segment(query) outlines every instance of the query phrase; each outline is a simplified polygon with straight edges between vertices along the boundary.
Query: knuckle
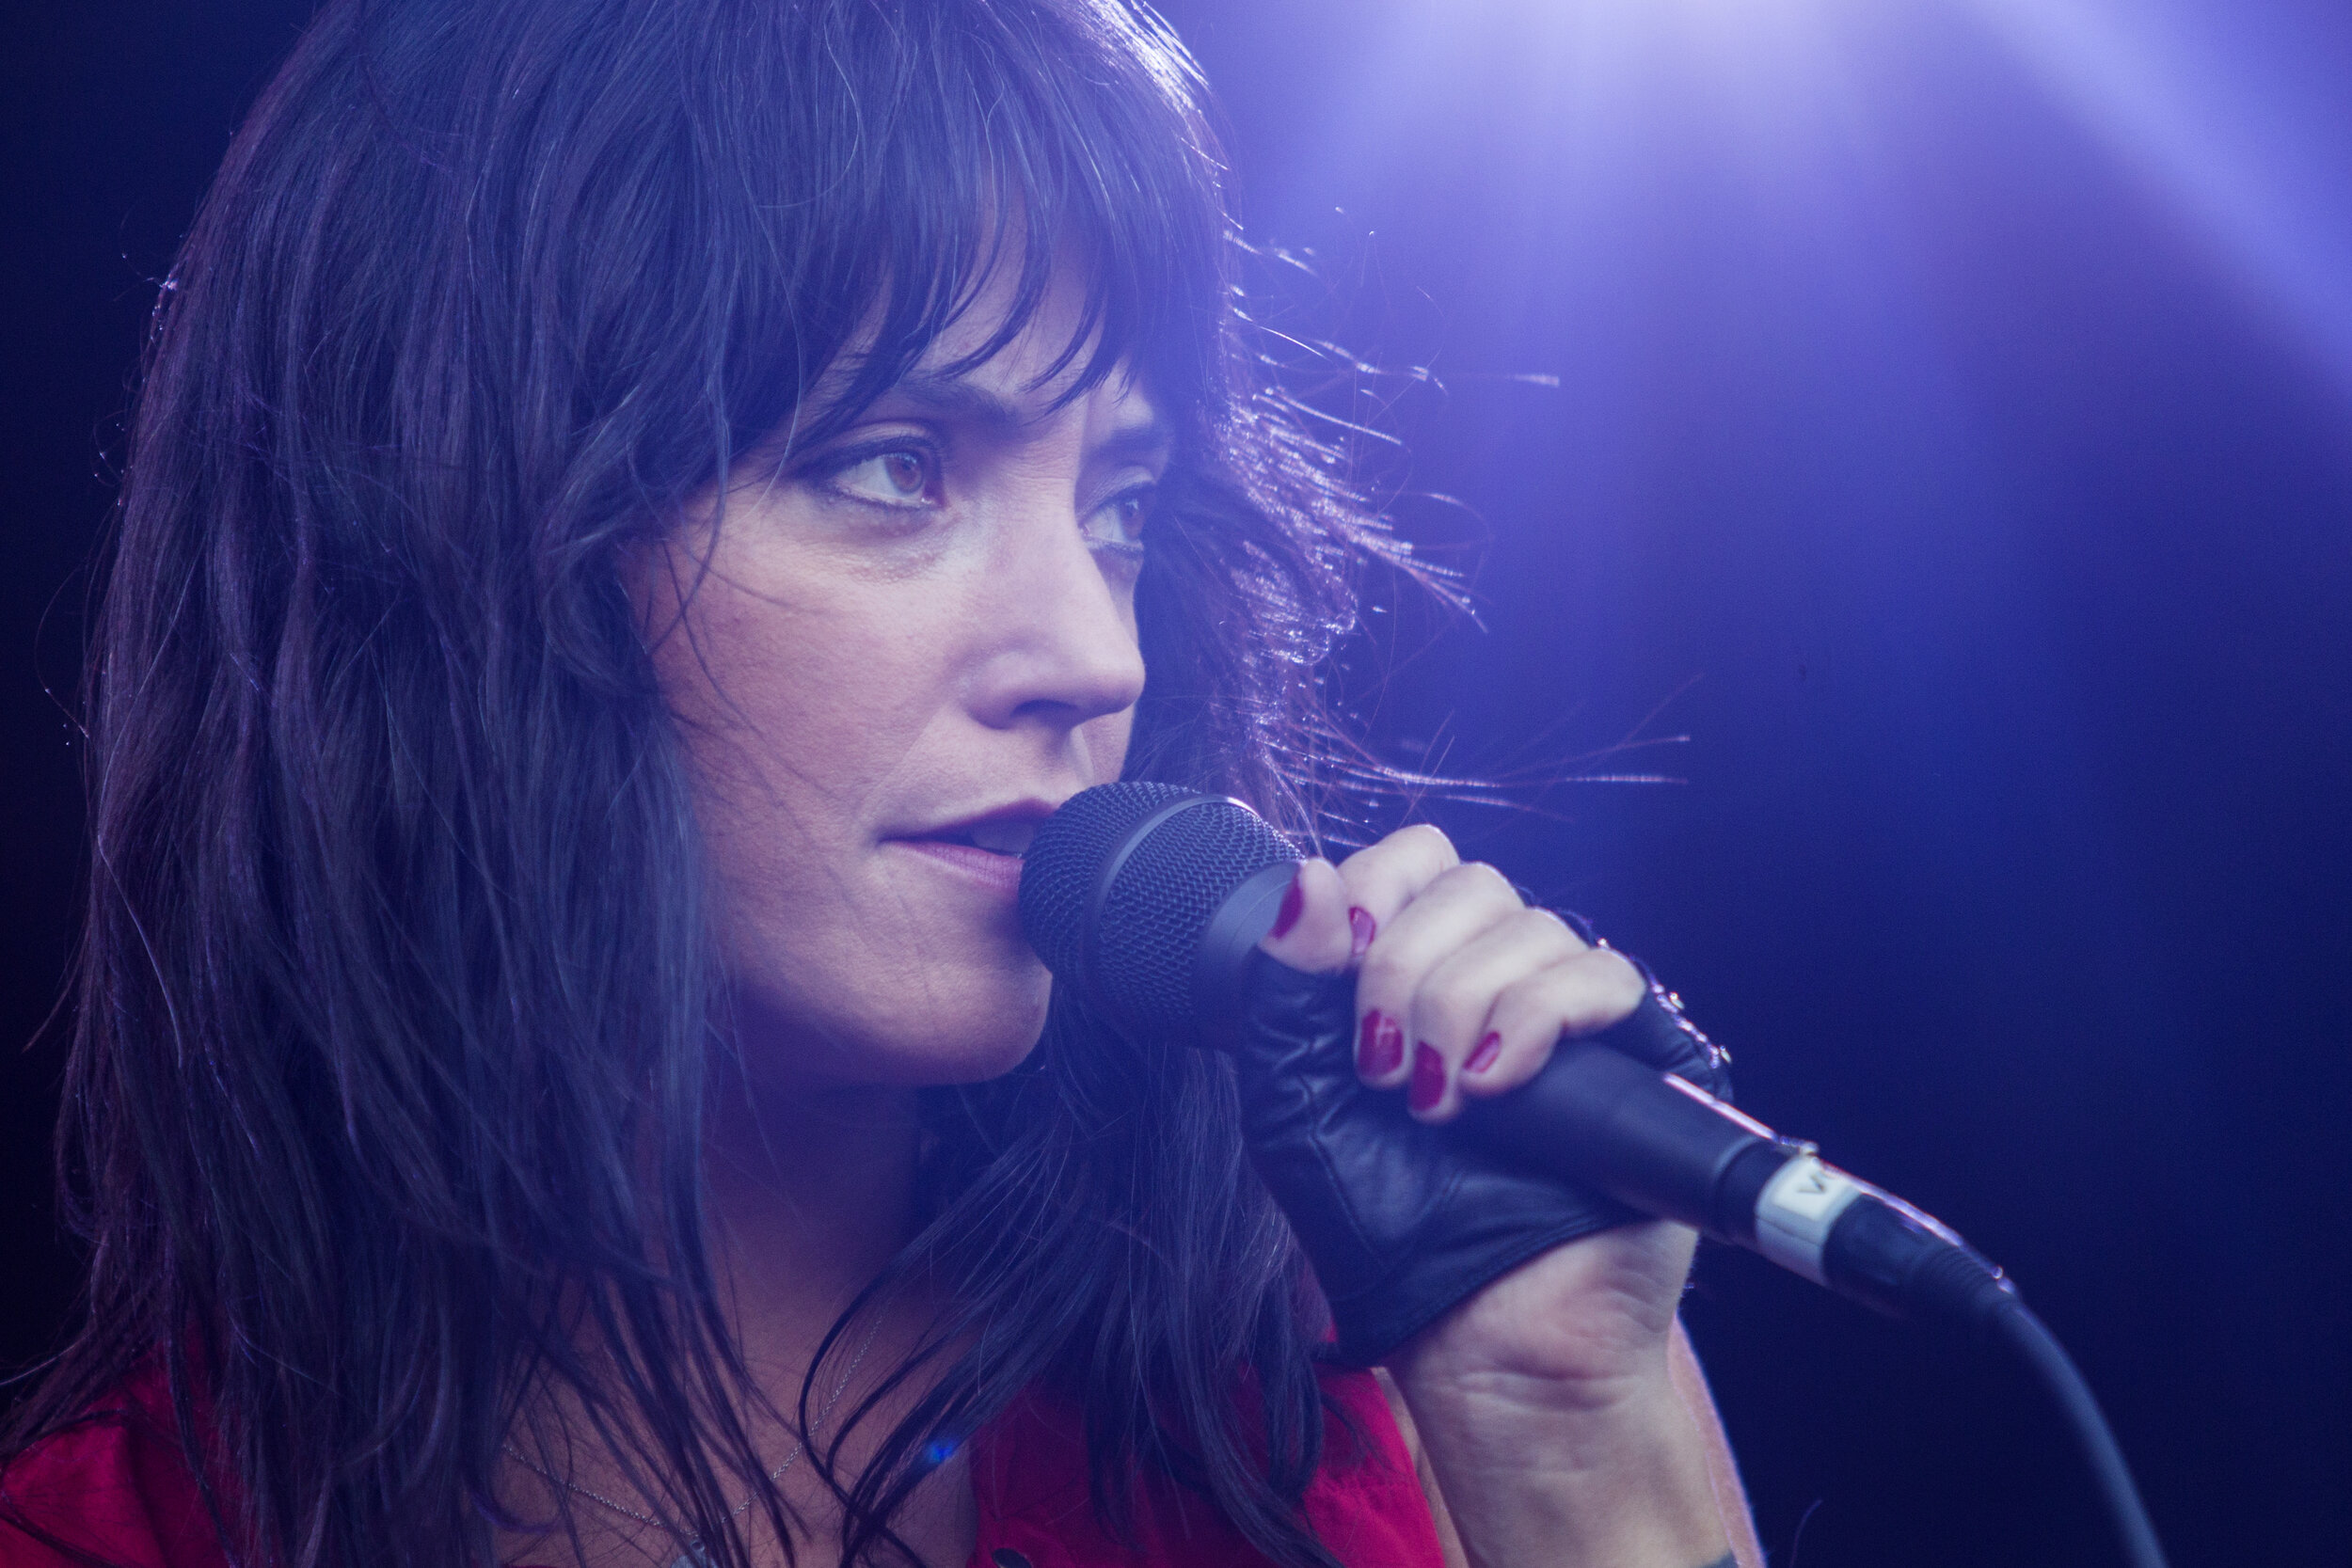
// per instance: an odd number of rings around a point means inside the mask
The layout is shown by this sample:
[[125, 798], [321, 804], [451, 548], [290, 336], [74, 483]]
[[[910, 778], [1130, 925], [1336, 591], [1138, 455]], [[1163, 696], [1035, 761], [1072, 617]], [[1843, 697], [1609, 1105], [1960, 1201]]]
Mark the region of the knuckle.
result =
[[1468, 862], [1459, 866], [1461, 872], [1481, 881], [1510, 894], [1514, 903], [1518, 902], [1516, 891], [1509, 879], [1492, 864], [1483, 862]]
[[1440, 969], [1425, 978], [1414, 997], [1414, 1017], [1427, 1033], [1439, 1037], [1433, 1042], [1443, 1044], [1462, 1037], [1485, 1017], [1492, 999], [1491, 988], [1480, 985], [1474, 975]]
[[1408, 964], [1392, 952], [1385, 952], [1376, 940], [1364, 958], [1359, 975], [1359, 995], [1363, 998], [1379, 999], [1392, 997], [1410, 989], [1411, 970]]
[[1623, 997], [1629, 1009], [1639, 1001], [1647, 985], [1640, 970], [1625, 956], [1612, 949], [1598, 948], [1589, 950], [1579, 956], [1578, 962], [1585, 967], [1595, 983]]
[[[1404, 883], [1424, 879], [1432, 873], [1433, 850], [1422, 830], [1407, 827], [1355, 852], [1340, 863], [1343, 874], [1394, 883]], [[1435, 834], [1437, 844], [1451, 852], [1441, 834]]]
[[1451, 895], [1487, 904], [1506, 904], [1515, 909], [1523, 907], [1512, 883], [1493, 866], [1481, 861], [1456, 863], [1447, 870], [1440, 879]]
[[1405, 879], [1395, 873], [1393, 869], [1376, 862], [1365, 863], [1354, 856], [1339, 867], [1339, 875], [1349, 903], [1375, 911], [1384, 917], [1405, 900]]
[[1516, 1002], [1539, 1030], [1553, 1031], [1571, 1024], [1591, 1013], [1593, 1005], [1593, 978], [1573, 959], [1529, 975]]
[[1597, 949], [1577, 956], [1542, 973], [1540, 990], [1530, 991], [1530, 1006], [1539, 1008], [1545, 1026], [1581, 1035], [1608, 1026], [1634, 1011], [1646, 989], [1638, 970], [1618, 955]]
[[1528, 938], [1533, 944], [1553, 947], [1563, 954], [1570, 956], [1585, 951], [1584, 945], [1564, 920], [1551, 911], [1535, 907], [1524, 907], [1510, 917], [1514, 935]]
[[1548, 970], [1521, 976], [1501, 988], [1494, 998], [1492, 1013], [1495, 1025], [1509, 1035], [1535, 1032], [1535, 1021], [1557, 1012], [1550, 977], [1552, 972]]
[[1400, 830], [1389, 841], [1441, 866], [1450, 867], [1458, 863], [1458, 855], [1449, 837], [1434, 825], [1424, 823], [1412, 825]]

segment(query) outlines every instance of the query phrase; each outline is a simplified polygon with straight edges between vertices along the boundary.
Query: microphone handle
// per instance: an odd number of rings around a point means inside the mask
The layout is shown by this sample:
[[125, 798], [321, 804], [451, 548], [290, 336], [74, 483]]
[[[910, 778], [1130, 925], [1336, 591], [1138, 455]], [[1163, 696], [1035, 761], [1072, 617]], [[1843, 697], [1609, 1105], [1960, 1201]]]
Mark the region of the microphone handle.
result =
[[1463, 1132], [1505, 1158], [1606, 1194], [1638, 1212], [1688, 1224], [1716, 1240], [1742, 1246], [1856, 1302], [1895, 1317], [1932, 1320], [1990, 1335], [2018, 1299], [2001, 1272], [1932, 1216], [1820, 1160], [1812, 1145], [1787, 1139], [1683, 1080], [1603, 1046], [1565, 1041], [1537, 1077], [1509, 1094], [1470, 1103], [1460, 1120]]

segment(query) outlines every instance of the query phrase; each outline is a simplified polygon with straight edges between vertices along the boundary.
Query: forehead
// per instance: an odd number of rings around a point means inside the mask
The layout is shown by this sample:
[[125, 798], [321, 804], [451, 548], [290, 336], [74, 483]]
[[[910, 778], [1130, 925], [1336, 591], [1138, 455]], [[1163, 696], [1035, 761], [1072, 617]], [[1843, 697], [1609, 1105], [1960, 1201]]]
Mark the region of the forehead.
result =
[[[1099, 339], [1099, 328], [1088, 323], [1088, 279], [1082, 268], [1062, 256], [1046, 276], [1042, 289], [1028, 302], [1017, 334], [1005, 342], [1005, 329], [1024, 309], [1022, 267], [1009, 257], [985, 269], [961, 308], [924, 350], [913, 368], [915, 374], [985, 373], [997, 386], [1026, 382], [1047, 396], [1065, 395], [1085, 371]], [[1004, 346], [991, 356], [989, 347], [1001, 341]]]
[[850, 395], [874, 351], [871, 332], [862, 334], [819, 380], [815, 402], [835, 419], [914, 411], [1005, 427], [1006, 436], [1081, 406], [1089, 422], [1106, 417], [1122, 425], [1159, 421], [1157, 413], [1131, 361], [1121, 357], [1094, 377], [1101, 329], [1089, 322], [1087, 292], [1079, 269], [1058, 265], [1008, 339], [1005, 329], [1023, 307], [1016, 268], [997, 266], [972, 292], [968, 300], [897, 380], [885, 385], [864, 408], [841, 408], [837, 400]]

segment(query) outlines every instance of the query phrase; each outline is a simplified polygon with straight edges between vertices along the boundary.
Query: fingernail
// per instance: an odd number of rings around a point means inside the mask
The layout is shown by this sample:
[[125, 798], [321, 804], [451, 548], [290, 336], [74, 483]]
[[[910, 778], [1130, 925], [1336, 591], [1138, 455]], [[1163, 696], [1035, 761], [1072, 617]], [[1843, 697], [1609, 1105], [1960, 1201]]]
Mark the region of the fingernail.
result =
[[1271, 938], [1279, 939], [1286, 934], [1297, 922], [1303, 904], [1303, 877], [1295, 877], [1284, 895], [1269, 934]]
[[1403, 1041], [1400, 1028], [1375, 1008], [1367, 1013], [1362, 1021], [1359, 1049], [1359, 1073], [1367, 1078], [1380, 1078], [1393, 1072], [1403, 1060]]
[[1491, 1032], [1484, 1037], [1466, 1062], [1463, 1070], [1469, 1073], [1480, 1073], [1490, 1068], [1501, 1053], [1502, 1041], [1499, 1032]]
[[1377, 928], [1375, 920], [1367, 911], [1359, 907], [1350, 907], [1348, 917], [1351, 933], [1351, 963], [1360, 960], [1372, 943]]
[[1446, 1080], [1443, 1060], [1427, 1043], [1417, 1043], [1408, 1097], [1409, 1107], [1418, 1113], [1434, 1109], [1443, 1095]]

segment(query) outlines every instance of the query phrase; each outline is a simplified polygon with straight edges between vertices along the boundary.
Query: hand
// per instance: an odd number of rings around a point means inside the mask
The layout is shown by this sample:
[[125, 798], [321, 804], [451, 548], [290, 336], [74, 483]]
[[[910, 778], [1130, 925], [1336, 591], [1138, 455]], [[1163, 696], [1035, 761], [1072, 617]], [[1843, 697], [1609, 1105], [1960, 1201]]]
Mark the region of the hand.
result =
[[[1675, 1336], [1675, 1311], [1696, 1238], [1685, 1227], [1661, 1222], [1624, 1223], [1621, 1210], [1488, 1279], [1385, 1356], [1413, 1412], [1472, 1557], [1501, 1562], [1540, 1550], [1547, 1560], [1696, 1564], [1719, 1557], [1729, 1533], [1712, 1472], [1720, 1445], [1694, 1367]], [[1454, 1119], [1466, 1101], [1508, 1092], [1540, 1070], [1560, 1037], [1599, 1032], [1633, 1013], [1649, 988], [1640, 971], [1615, 952], [1589, 944], [1554, 914], [1530, 908], [1492, 867], [1463, 863], [1439, 832], [1409, 828], [1340, 863], [1307, 862], [1265, 953], [1295, 971], [1329, 974], [1355, 970], [1355, 1069], [1363, 1086], [1402, 1096], [1414, 1121], [1435, 1125]]]
[[[1268, 955], [1309, 974], [1356, 969], [1356, 1067], [1371, 1088], [1401, 1091], [1414, 1118], [1438, 1125], [1456, 1118], [1466, 1100], [1507, 1093], [1538, 1072], [1562, 1037], [1595, 1033], [1629, 1016], [1644, 998], [1647, 981], [1621, 954], [1588, 944], [1555, 913], [1529, 907], [1502, 875], [1485, 863], [1464, 863], [1442, 832], [1419, 825], [1402, 831], [1334, 865], [1317, 859], [1303, 865], [1287, 926], [1262, 944]], [[1552, 1310], [1454, 1310], [1442, 1324], [1456, 1357], [1484, 1344], [1499, 1365], [1546, 1370], [1579, 1400], [1593, 1399], [1636, 1371], [1662, 1376], [1664, 1347], [1694, 1240], [1678, 1226], [1645, 1225], [1603, 1230], [1579, 1243], [1574, 1264], [1552, 1259], [1543, 1271], [1563, 1293]]]

